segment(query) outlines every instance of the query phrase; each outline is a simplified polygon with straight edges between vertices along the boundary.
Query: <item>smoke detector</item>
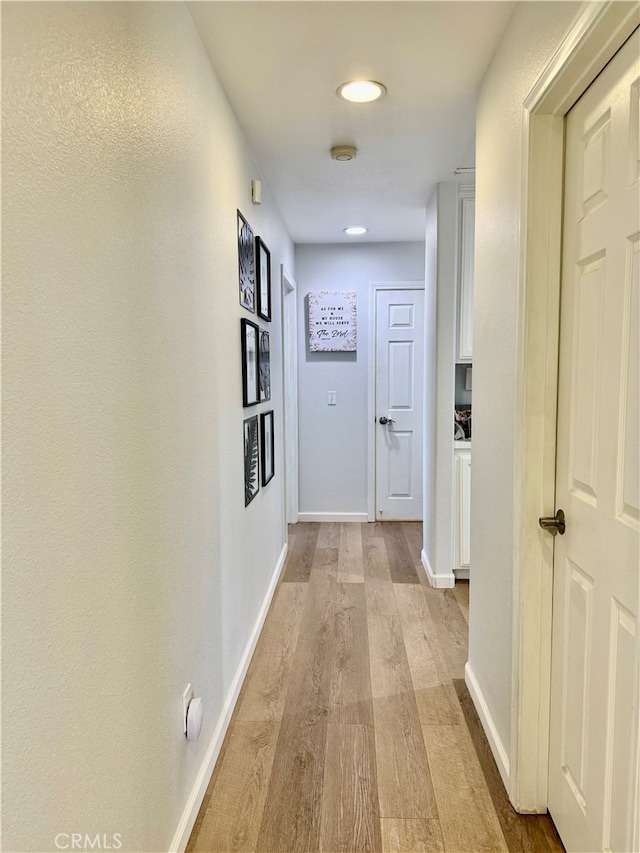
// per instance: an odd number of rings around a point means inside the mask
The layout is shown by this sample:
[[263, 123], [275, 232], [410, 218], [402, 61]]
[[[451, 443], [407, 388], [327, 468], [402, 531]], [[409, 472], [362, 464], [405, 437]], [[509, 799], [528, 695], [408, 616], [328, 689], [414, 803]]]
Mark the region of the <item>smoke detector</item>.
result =
[[353, 146], [348, 146], [343, 145], [339, 146], [335, 146], [331, 148], [331, 156], [333, 160], [344, 162], [350, 161], [356, 158], [357, 154], [357, 148]]

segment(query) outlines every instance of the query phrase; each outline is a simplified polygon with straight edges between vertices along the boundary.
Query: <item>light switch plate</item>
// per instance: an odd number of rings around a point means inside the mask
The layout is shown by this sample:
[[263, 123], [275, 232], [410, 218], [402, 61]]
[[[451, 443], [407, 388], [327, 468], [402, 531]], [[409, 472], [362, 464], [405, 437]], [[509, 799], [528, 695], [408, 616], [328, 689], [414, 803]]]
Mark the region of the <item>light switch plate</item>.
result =
[[335, 406], [337, 401], [336, 400], [337, 395], [335, 391], [328, 391], [328, 405], [333, 406]]

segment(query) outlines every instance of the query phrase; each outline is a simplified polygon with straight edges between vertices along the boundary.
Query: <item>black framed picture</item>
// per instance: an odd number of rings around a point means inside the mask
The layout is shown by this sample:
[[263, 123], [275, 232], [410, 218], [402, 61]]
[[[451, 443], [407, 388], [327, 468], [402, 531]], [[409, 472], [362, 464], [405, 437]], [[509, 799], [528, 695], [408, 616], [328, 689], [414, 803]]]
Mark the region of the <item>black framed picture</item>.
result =
[[242, 373], [243, 393], [243, 406], [247, 407], [257, 404], [260, 400], [260, 387], [258, 349], [260, 342], [260, 331], [257, 325], [251, 321], [241, 318]]
[[250, 226], [239, 210], [237, 210], [238, 245], [239, 281], [239, 294], [240, 304], [249, 311], [255, 313], [255, 284], [256, 280], [255, 269], [255, 254], [254, 235]]
[[259, 353], [259, 401], [264, 402], [271, 399], [270, 362], [270, 336], [268, 331], [260, 330]]
[[261, 445], [262, 479], [262, 486], [266, 486], [274, 476], [275, 472], [274, 463], [274, 411], [270, 410], [261, 414]]
[[260, 237], [256, 237], [255, 244], [256, 270], [256, 287], [258, 294], [258, 312], [259, 316], [268, 321], [272, 320], [271, 311], [271, 267], [270, 252], [263, 241]]
[[244, 476], [245, 508], [251, 502], [259, 490], [259, 460], [258, 437], [258, 416], [255, 415], [243, 421], [244, 455]]

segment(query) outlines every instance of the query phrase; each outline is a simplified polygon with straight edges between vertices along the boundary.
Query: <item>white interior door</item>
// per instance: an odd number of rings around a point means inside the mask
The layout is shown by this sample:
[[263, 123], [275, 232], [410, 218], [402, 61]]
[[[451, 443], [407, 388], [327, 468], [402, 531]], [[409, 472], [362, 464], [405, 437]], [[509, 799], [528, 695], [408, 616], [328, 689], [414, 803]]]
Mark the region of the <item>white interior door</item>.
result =
[[556, 506], [566, 513], [566, 534], [555, 536], [549, 808], [568, 852], [638, 851], [638, 637], [640, 505], [639, 486], [639, 416], [638, 372], [640, 223], [639, 218], [639, 137], [640, 45], [637, 31], [567, 115], [556, 492]]
[[375, 446], [376, 520], [422, 520], [422, 431], [423, 409], [424, 289], [376, 290], [376, 348], [375, 400], [376, 430]]

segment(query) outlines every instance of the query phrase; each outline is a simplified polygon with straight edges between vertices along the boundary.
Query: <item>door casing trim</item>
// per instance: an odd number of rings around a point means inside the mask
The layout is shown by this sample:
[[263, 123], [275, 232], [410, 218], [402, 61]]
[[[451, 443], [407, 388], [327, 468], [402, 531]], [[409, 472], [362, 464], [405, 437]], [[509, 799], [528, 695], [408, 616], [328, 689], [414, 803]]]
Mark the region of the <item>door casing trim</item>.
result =
[[368, 422], [367, 433], [367, 521], [372, 522], [376, 521], [375, 512], [375, 423], [376, 418], [375, 403], [376, 351], [375, 347], [376, 323], [376, 295], [378, 291], [391, 290], [425, 290], [425, 281], [403, 281], [369, 282], [369, 303], [367, 389], [367, 418]]
[[519, 812], [545, 812], [548, 800], [553, 554], [552, 538], [539, 529], [537, 518], [554, 512], [561, 252], [564, 116], [640, 23], [640, 13], [636, 3], [618, 2], [586, 3], [582, 6], [569, 31], [523, 103], [523, 174], [518, 289], [516, 444], [514, 487], [515, 526], [514, 555], [512, 686], [510, 801]]
[[281, 290], [282, 344], [283, 357], [282, 361], [283, 413], [283, 446], [284, 480], [285, 484], [283, 514], [285, 521], [284, 528], [284, 541], [288, 541], [287, 526], [298, 522], [298, 355], [297, 301], [296, 282], [281, 263], [280, 270]]

